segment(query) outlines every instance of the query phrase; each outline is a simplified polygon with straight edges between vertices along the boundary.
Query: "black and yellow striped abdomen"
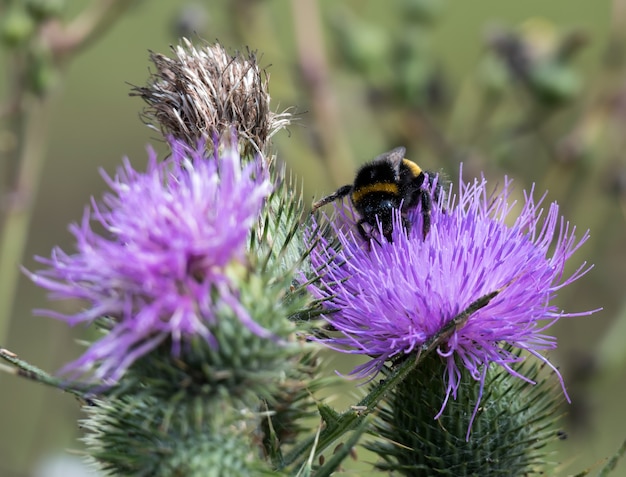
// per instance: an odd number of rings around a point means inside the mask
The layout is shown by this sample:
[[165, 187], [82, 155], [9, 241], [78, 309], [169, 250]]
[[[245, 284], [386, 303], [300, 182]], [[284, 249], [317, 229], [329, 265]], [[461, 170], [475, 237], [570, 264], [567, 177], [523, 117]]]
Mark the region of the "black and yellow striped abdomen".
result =
[[396, 196], [399, 194], [399, 189], [397, 183], [379, 182], [360, 187], [352, 192], [351, 197], [352, 200], [355, 205], [361, 202], [365, 197], [371, 195], [369, 194], [383, 193]]

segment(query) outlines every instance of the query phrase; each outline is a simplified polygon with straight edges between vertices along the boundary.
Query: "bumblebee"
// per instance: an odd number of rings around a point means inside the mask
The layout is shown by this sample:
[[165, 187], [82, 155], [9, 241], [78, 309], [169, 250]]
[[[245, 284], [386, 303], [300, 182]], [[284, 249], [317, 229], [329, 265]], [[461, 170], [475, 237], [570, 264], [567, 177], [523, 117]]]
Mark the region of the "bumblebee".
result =
[[424, 171], [415, 163], [405, 158], [405, 147], [398, 147], [377, 157], [371, 162], [363, 166], [358, 170], [353, 184], [344, 185], [332, 194], [321, 199], [312, 205], [312, 212], [325, 205], [349, 195], [353, 205], [361, 217], [357, 224], [358, 231], [365, 241], [369, 236], [362, 224], [367, 224], [373, 229], [377, 229], [377, 219], [381, 226], [383, 235], [390, 243], [393, 229], [393, 209], [401, 209], [403, 227], [409, 231], [411, 225], [406, 217], [408, 211], [420, 204], [423, 221], [422, 233], [424, 240], [430, 230], [433, 195], [437, 201], [441, 187], [435, 184], [435, 189], [431, 192], [424, 187], [425, 180], [432, 188], [436, 174]]

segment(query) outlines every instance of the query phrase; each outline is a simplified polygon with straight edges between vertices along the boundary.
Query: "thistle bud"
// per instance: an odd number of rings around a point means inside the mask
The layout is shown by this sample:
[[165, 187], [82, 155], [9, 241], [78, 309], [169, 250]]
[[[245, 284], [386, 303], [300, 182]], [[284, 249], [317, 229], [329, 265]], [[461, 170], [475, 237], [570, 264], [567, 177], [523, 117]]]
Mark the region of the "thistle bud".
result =
[[268, 88], [268, 76], [259, 66], [254, 52], [230, 54], [218, 43], [198, 49], [187, 39], [183, 39], [183, 44], [172, 48], [175, 58], [170, 58], [158, 53], [151, 53], [151, 60], [157, 68], [146, 87], [134, 87], [130, 95], [141, 96], [148, 105], [144, 112], [144, 119], [149, 126], [160, 131], [165, 136], [172, 136], [192, 145], [203, 139], [207, 146], [211, 146], [215, 138], [236, 130], [241, 154], [264, 151], [271, 136], [290, 122], [290, 114], [285, 112], [278, 114], [271, 112]]

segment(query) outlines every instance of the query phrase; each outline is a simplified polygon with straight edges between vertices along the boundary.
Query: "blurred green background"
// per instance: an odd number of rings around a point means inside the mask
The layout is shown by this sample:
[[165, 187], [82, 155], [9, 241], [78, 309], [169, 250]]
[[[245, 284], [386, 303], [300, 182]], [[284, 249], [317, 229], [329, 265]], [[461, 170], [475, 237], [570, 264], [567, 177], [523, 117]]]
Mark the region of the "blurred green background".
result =
[[[549, 356], [564, 374], [573, 403], [563, 407], [566, 438], [555, 446], [554, 460], [560, 463], [560, 475], [572, 474], [587, 467], [598, 468], [626, 436], [626, 345], [626, 69], [626, 1], [553, 0], [446, 2], [436, 0], [344, 1], [221, 0], [208, 2], [136, 2], [103, 35], [63, 67], [49, 114], [49, 131], [41, 179], [22, 263], [28, 268], [37, 268], [32, 255], [48, 256], [56, 244], [69, 251], [72, 245], [66, 225], [79, 219], [90, 197], [99, 197], [104, 187], [98, 168], [112, 172], [125, 155], [138, 167], [145, 163], [147, 142], [162, 149], [156, 135], [140, 121], [141, 99], [127, 96], [132, 85], [146, 85], [150, 71], [148, 49], [166, 54], [183, 31], [196, 41], [217, 39], [229, 49], [258, 49], [261, 66], [267, 66], [274, 110], [293, 108], [297, 121], [274, 139], [278, 156], [303, 180], [306, 203], [350, 181], [357, 166], [393, 146], [406, 145], [409, 157], [429, 169], [443, 170], [453, 179], [462, 161], [466, 180], [481, 173], [494, 183], [513, 176], [518, 193], [536, 183], [538, 191], [550, 190], [546, 199], [559, 201], [563, 213], [581, 232], [591, 228], [591, 238], [571, 261], [574, 267], [586, 260], [596, 266], [587, 276], [561, 292], [557, 304], [570, 312], [604, 307], [594, 316], [564, 320], [551, 330], [559, 337], [560, 348]], [[44, 456], [79, 447], [78, 404], [69, 396], [19, 378], [0, 374], [0, 477], [28, 476]], [[21, 275], [13, 309], [0, 344], [51, 373], [78, 356], [82, 349], [75, 341], [86, 332], [46, 318], [33, 317], [31, 309], [50, 307], [44, 294]], [[2, 104], [6, 102], [12, 65], [6, 50], [0, 52]], [[367, 465], [346, 463], [346, 475], [373, 475]], [[64, 18], [71, 20], [88, 2], [69, 2]], [[352, 365], [333, 356], [331, 366], [347, 372]], [[0, 19], [19, 2], [0, 1]], [[614, 475], [626, 475], [624, 462]], [[351, 403], [340, 400], [333, 403], [340, 408]]]

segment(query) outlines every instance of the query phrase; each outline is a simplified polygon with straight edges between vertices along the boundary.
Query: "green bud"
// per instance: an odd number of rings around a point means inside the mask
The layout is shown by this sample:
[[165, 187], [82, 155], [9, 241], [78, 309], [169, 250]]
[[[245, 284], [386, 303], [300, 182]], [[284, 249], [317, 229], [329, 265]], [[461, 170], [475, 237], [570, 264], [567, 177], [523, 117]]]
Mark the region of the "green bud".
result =
[[540, 365], [523, 363], [516, 370], [538, 383], [532, 385], [511, 375], [500, 367], [492, 366], [487, 373], [480, 405], [473, 421], [470, 436], [466, 438], [471, 418], [480, 395], [480, 383], [475, 381], [465, 369], [456, 397], [450, 398], [443, 413], [438, 420], [434, 419], [446, 393], [446, 386], [442, 378], [446, 364], [434, 353], [411, 373], [394, 391], [388, 402], [379, 414], [374, 434], [385, 439], [367, 445], [383, 459], [376, 466], [384, 471], [393, 471], [395, 475], [419, 476], [490, 477], [509, 475], [529, 475], [547, 466], [547, 443], [558, 441], [558, 434], [554, 424], [558, 417], [557, 409], [561, 398], [555, 391], [555, 382], [543, 373]]
[[404, 29], [401, 36], [395, 45], [392, 56], [394, 61], [394, 77], [392, 83], [394, 95], [398, 102], [413, 105], [424, 105], [428, 99], [428, 92], [437, 74], [437, 70], [431, 55], [428, 35], [418, 28], [414, 27]]
[[580, 78], [570, 67], [559, 62], [549, 61], [538, 64], [531, 69], [530, 76], [531, 84], [536, 95], [537, 99], [548, 106], [557, 106], [567, 102], [575, 98], [580, 91], [581, 87]]
[[443, 9], [443, 2], [440, 0], [404, 0], [401, 7], [405, 17], [410, 21], [423, 24], [432, 24], [440, 17]]
[[423, 103], [426, 87], [432, 75], [433, 71], [429, 62], [419, 57], [415, 57], [410, 60], [403, 63], [402, 67], [398, 72], [395, 83], [395, 91], [400, 101], [414, 105]]
[[383, 59], [388, 52], [390, 47], [389, 35], [383, 29], [357, 19], [350, 12], [346, 11], [339, 15], [333, 26], [337, 41], [339, 52], [344, 60], [352, 69], [366, 74], [377, 71], [383, 62]]
[[[205, 402], [199, 397], [194, 407], [180, 403], [176, 406], [162, 402], [147, 392], [132, 396], [122, 396], [97, 400], [84, 409], [87, 415], [81, 424], [88, 434], [83, 438], [94, 465], [108, 475], [169, 477], [173, 476], [204, 477], [267, 475], [277, 475], [260, 456], [258, 447], [251, 437], [251, 428], [246, 427], [238, 410], [225, 405], [215, 412], [225, 423], [218, 429], [206, 425], [207, 421], [197, 420], [195, 407], [202, 408]], [[251, 415], [251, 425], [259, 418]]]
[[10, 8], [0, 21], [0, 39], [7, 47], [15, 47], [26, 43], [32, 36], [35, 30], [35, 23], [32, 18], [27, 12], [20, 8]]
[[37, 21], [42, 21], [52, 17], [59, 17], [65, 8], [65, 0], [26, 0], [25, 6], [29, 14]]
[[380, 62], [388, 50], [388, 43], [387, 34], [382, 30], [376, 27], [369, 25], [362, 25], [353, 31], [351, 41], [347, 46], [349, 49], [348, 54], [352, 63], [360, 70], [365, 71], [380, 66]]
[[38, 54], [32, 58], [29, 66], [28, 75], [29, 86], [31, 91], [38, 96], [43, 96], [57, 84], [59, 77], [57, 69], [50, 59], [49, 55], [45, 54]]
[[511, 83], [509, 75], [505, 66], [494, 55], [488, 55], [479, 63], [478, 78], [479, 82], [485, 89], [488, 94], [493, 95], [499, 95], [503, 93]]

